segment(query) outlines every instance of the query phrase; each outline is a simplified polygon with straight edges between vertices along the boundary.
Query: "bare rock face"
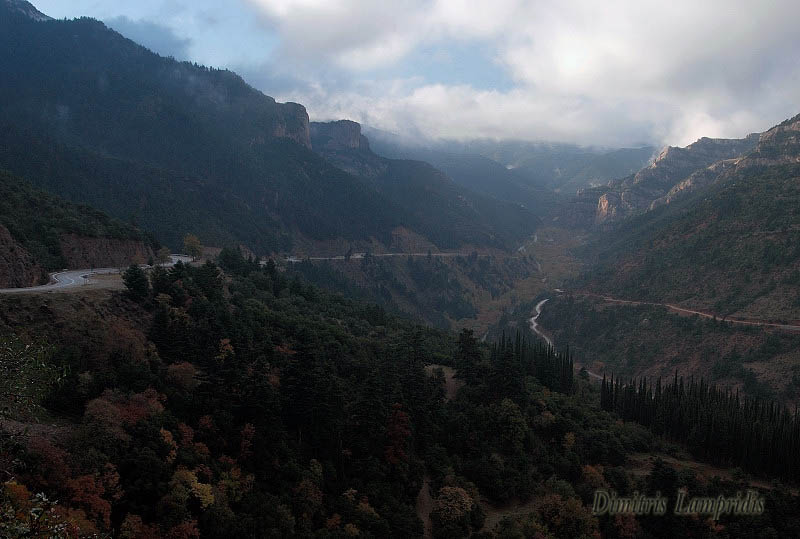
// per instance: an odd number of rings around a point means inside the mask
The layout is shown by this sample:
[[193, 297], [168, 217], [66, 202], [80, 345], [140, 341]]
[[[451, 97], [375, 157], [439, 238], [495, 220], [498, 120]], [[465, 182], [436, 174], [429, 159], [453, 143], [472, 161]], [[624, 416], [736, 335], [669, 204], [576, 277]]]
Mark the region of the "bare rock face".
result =
[[361, 134], [361, 126], [356, 122], [348, 120], [341, 120], [326, 123], [316, 122], [310, 123], [310, 134], [313, 149], [318, 152], [339, 151], [357, 150], [370, 151], [368, 139]]
[[613, 220], [616, 216], [616, 214], [620, 205], [620, 195], [613, 192], [603, 194], [599, 199], [596, 212], [596, 222], [603, 222]]
[[671, 202], [677, 196], [713, 182], [724, 170], [724, 166], [714, 166], [718, 162], [736, 160], [754, 150], [759, 140], [759, 134], [752, 134], [742, 139], [713, 139], [704, 137], [684, 148], [666, 147], [650, 166], [644, 168], [634, 175], [612, 184], [612, 190], [598, 201], [595, 222], [601, 224], [617, 220]]
[[663, 205], [669, 204], [681, 197], [691, 192], [716, 182], [726, 173], [734, 169], [741, 158], [719, 161], [706, 168], [696, 171], [673, 187], [666, 195], [651, 202], [649, 209], [651, 210]]
[[296, 103], [288, 102], [286, 103], [276, 103], [277, 109], [276, 121], [274, 122], [271, 136], [281, 138], [288, 138], [310, 149], [312, 148], [309, 119], [305, 107]]
[[32, 255], [12, 238], [11, 234], [4, 226], [0, 225], [0, 288], [12, 288], [34, 286], [46, 282], [47, 274], [41, 267], [37, 265]]
[[356, 176], [368, 178], [373, 178], [385, 172], [387, 168], [386, 160], [376, 155], [371, 151], [367, 137], [361, 134], [361, 125], [348, 119], [324, 123], [312, 122], [310, 128], [312, 149], [337, 167]]
[[151, 248], [142, 241], [101, 237], [89, 237], [72, 234], [63, 234], [60, 239], [62, 254], [68, 267], [77, 269], [88, 268], [113, 267], [124, 267], [134, 263], [140, 264], [146, 263], [153, 254]]
[[754, 151], [738, 163], [738, 168], [742, 168], [754, 166], [769, 166], [800, 163], [800, 114], [791, 119], [785, 121], [762, 134]]

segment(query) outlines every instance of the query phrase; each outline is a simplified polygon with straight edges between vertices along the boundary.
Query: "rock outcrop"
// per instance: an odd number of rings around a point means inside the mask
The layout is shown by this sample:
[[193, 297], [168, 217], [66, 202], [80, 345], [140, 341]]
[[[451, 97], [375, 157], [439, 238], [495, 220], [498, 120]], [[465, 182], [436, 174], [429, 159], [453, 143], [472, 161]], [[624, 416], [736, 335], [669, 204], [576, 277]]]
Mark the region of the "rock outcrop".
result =
[[356, 122], [348, 120], [340, 120], [325, 123], [315, 122], [310, 123], [310, 129], [312, 149], [337, 167], [353, 175], [366, 178], [373, 178], [385, 172], [387, 168], [386, 160], [376, 155], [371, 151], [367, 137], [361, 134], [361, 126]]
[[123, 267], [135, 263], [146, 263], [153, 253], [150, 247], [141, 241], [129, 239], [120, 239], [104, 237], [89, 237], [72, 234], [63, 234], [60, 239], [60, 247], [67, 266], [72, 269], [111, 267]]
[[32, 255], [18, 243], [14, 240], [7, 228], [0, 224], [0, 288], [9, 288], [26, 287], [41, 284], [47, 280], [47, 273], [35, 261]]
[[[670, 202], [677, 196], [684, 194], [715, 181], [725, 168], [755, 149], [759, 141], [759, 134], [752, 134], [742, 139], [713, 139], [704, 137], [684, 148], [669, 147], [664, 150], [653, 163], [632, 176], [610, 184], [610, 191], [598, 199], [595, 216], [595, 224], [602, 224], [618, 220]], [[725, 160], [728, 165], [718, 165]]]
[[312, 122], [310, 125], [310, 136], [313, 149], [318, 152], [355, 150], [368, 151], [370, 150], [368, 139], [361, 132], [361, 126], [356, 122], [348, 120], [341, 120], [329, 122]]
[[37, 21], [43, 21], [52, 20], [52, 18], [40, 12], [30, 3], [24, 0], [2, 0], [11, 12], [28, 18]]
[[312, 145], [311, 140], [310, 125], [307, 112], [304, 106], [299, 104], [290, 102], [284, 103], [276, 103], [276, 115], [273, 122], [271, 136], [281, 138], [288, 138], [311, 149]]
[[780, 124], [765, 132], [760, 136], [755, 150], [748, 155], [737, 164], [738, 169], [754, 166], [770, 166], [800, 163], [800, 114]]

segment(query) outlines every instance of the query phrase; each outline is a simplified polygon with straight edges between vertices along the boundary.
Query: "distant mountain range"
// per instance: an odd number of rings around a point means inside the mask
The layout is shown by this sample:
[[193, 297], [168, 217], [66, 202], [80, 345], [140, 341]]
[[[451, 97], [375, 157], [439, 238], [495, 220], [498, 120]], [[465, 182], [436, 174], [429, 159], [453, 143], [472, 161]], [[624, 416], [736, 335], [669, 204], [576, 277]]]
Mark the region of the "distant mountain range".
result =
[[[650, 146], [635, 148], [609, 149], [582, 147], [570, 144], [483, 140], [467, 142], [411, 140], [375, 129], [365, 129], [377, 153], [391, 157], [425, 160], [440, 168], [459, 183], [490, 195], [500, 197], [518, 195], [520, 188], [538, 193], [544, 190], [571, 195], [578, 189], [607, 182], [633, 174], [654, 158], [657, 148]], [[490, 177], [477, 172], [491, 172]], [[517, 186], [511, 190], [508, 184]]]

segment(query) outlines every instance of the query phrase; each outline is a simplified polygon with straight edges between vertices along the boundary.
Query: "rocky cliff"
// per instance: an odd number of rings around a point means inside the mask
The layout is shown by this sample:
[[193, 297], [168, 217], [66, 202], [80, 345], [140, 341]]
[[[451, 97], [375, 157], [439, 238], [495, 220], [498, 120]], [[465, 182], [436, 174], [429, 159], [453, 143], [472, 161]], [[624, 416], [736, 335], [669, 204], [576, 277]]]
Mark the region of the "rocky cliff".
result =
[[595, 217], [595, 223], [600, 224], [614, 221], [671, 202], [676, 197], [714, 181], [727, 167], [717, 164], [726, 160], [729, 165], [755, 149], [759, 139], [759, 134], [752, 134], [742, 139], [713, 139], [705, 137], [684, 148], [676, 147], [667, 147], [652, 164], [629, 177], [610, 184], [610, 190], [598, 199]]
[[290, 102], [284, 103], [276, 103], [276, 114], [272, 124], [271, 137], [288, 138], [297, 142], [310, 149], [312, 146], [311, 142], [310, 125], [308, 115], [304, 106], [299, 104]]
[[60, 238], [60, 245], [63, 257], [68, 268], [75, 269], [109, 267], [124, 267], [134, 263], [140, 264], [145, 263], [154, 255], [151, 248], [142, 241], [127, 239], [120, 239], [105, 237], [90, 237], [73, 234], [63, 234]]
[[385, 159], [376, 155], [371, 151], [368, 140], [361, 132], [361, 125], [349, 119], [329, 122], [311, 122], [310, 127], [310, 138], [313, 150], [324, 157], [337, 167], [353, 175], [365, 178], [373, 178], [382, 174], [387, 171], [387, 163]]
[[756, 148], [736, 165], [740, 169], [747, 167], [756, 166], [770, 166], [800, 163], [800, 114], [774, 127], [760, 135]]
[[[662, 204], [668, 204], [685, 194], [716, 182], [724, 181], [729, 177], [750, 167], [765, 167], [796, 164], [800, 162], [800, 115], [765, 132], [758, 137], [758, 143], [753, 150], [742, 157], [721, 160], [708, 167], [698, 170], [676, 185], [663, 197], [655, 200], [651, 203], [650, 210]], [[757, 135], [751, 135], [746, 141], [751, 142]]]
[[312, 122], [310, 125], [310, 136], [313, 149], [318, 152], [358, 150], [366, 151], [370, 150], [368, 139], [361, 132], [361, 126], [356, 122], [348, 120], [340, 120], [325, 123], [319, 122]]
[[0, 288], [11, 288], [33, 286], [47, 281], [47, 273], [35, 261], [32, 255], [13, 239], [7, 228], [0, 224]]

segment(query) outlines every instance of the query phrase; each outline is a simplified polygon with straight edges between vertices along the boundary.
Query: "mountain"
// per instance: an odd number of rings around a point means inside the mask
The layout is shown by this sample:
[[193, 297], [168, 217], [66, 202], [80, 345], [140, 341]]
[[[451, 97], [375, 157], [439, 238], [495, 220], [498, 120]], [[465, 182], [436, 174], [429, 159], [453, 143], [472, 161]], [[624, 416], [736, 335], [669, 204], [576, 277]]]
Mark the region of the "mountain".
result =
[[[800, 320], [800, 164], [800, 115], [765, 132], [755, 140], [753, 150], [742, 157], [713, 166], [714, 177], [673, 202], [627, 220], [600, 236], [591, 249], [601, 266], [587, 277], [590, 288], [638, 300], [673, 302], [710, 311], [722, 316], [783, 320]], [[738, 152], [756, 137], [740, 141], [719, 142], [703, 139], [695, 144], [710, 149], [708, 159]], [[693, 154], [693, 145], [678, 154], [685, 156]], [[659, 178], [658, 167], [652, 169], [651, 178]], [[659, 161], [670, 161], [670, 151]]]
[[133, 262], [144, 263], [153, 255], [153, 242], [131, 226], [110, 218], [103, 213], [90, 207], [71, 204], [35, 188], [27, 182], [5, 171], [0, 171], [0, 288], [30, 286], [46, 282], [48, 269], [125, 266]]
[[[24, 0], [3, 0], [4, 7], [7, 11], [9, 13], [18, 18], [23, 18], [34, 21], [43, 21], [52, 20], [52, 18], [40, 12], [30, 3]], [[2, 16], [2, 11], [0, 11], [0, 16]]]
[[711, 182], [737, 159], [755, 148], [759, 135], [752, 134], [743, 139], [713, 139], [704, 137], [684, 148], [669, 147], [662, 151], [653, 163], [631, 176], [609, 184], [609, 189], [598, 198], [595, 223], [604, 223], [620, 219], [674, 200], [676, 196]]
[[460, 185], [472, 191], [504, 201], [522, 204], [538, 215], [545, 215], [555, 196], [550, 189], [527, 185], [527, 179], [516, 171], [478, 153], [467, 153], [425, 146], [409, 145], [392, 138], [390, 134], [371, 128], [367, 130], [376, 152], [390, 158], [424, 161], [430, 163]]
[[512, 141], [479, 140], [466, 142], [446, 141], [429, 141], [403, 138], [385, 131], [369, 128], [367, 133], [376, 152], [387, 157], [424, 160], [443, 170], [459, 184], [500, 199], [518, 201], [536, 207], [541, 198], [552, 200], [552, 192], [573, 193], [578, 189], [606, 183], [611, 180], [627, 176], [639, 170], [651, 160], [655, 151], [654, 147], [626, 148], [611, 150], [565, 144]]
[[387, 199], [392, 201], [403, 211], [404, 227], [419, 232], [440, 248], [455, 248], [461, 246], [490, 246], [505, 249], [515, 247], [532, 233], [540, 222], [538, 217], [519, 203], [493, 199], [465, 188], [427, 162], [404, 159], [388, 159], [375, 154], [371, 149], [369, 140], [361, 132], [361, 126], [355, 122], [343, 120], [329, 123], [312, 122], [310, 127], [312, 148], [334, 165], [362, 179]]
[[[435, 248], [475, 245], [514, 247], [536, 219], [504, 207], [479, 210], [493, 213], [475, 225], [471, 221], [480, 202], [459, 198], [463, 193], [440, 180], [430, 214], [409, 214], [408, 205], [400, 208], [391, 197], [420, 191], [405, 188], [403, 182], [416, 182], [421, 174], [429, 179], [439, 174], [423, 164], [393, 168], [388, 176], [368, 182], [340, 170], [312, 152], [308, 116], [302, 105], [278, 102], [252, 88], [234, 73], [202, 67], [158, 56], [91, 19], [60, 21], [30, 17], [17, 9], [18, 3], [0, 5], [0, 70], [13, 75], [0, 79], [0, 165], [67, 199], [90, 204], [154, 232], [164, 242], [177, 248], [183, 235], [192, 231], [208, 244], [245, 244], [258, 253], [287, 251], [299, 244], [316, 251], [346, 249], [348, 244], [393, 246], [394, 237], [410, 235]], [[495, 216], [514, 215], [513, 231], [501, 230], [507, 224], [494, 225]]]

